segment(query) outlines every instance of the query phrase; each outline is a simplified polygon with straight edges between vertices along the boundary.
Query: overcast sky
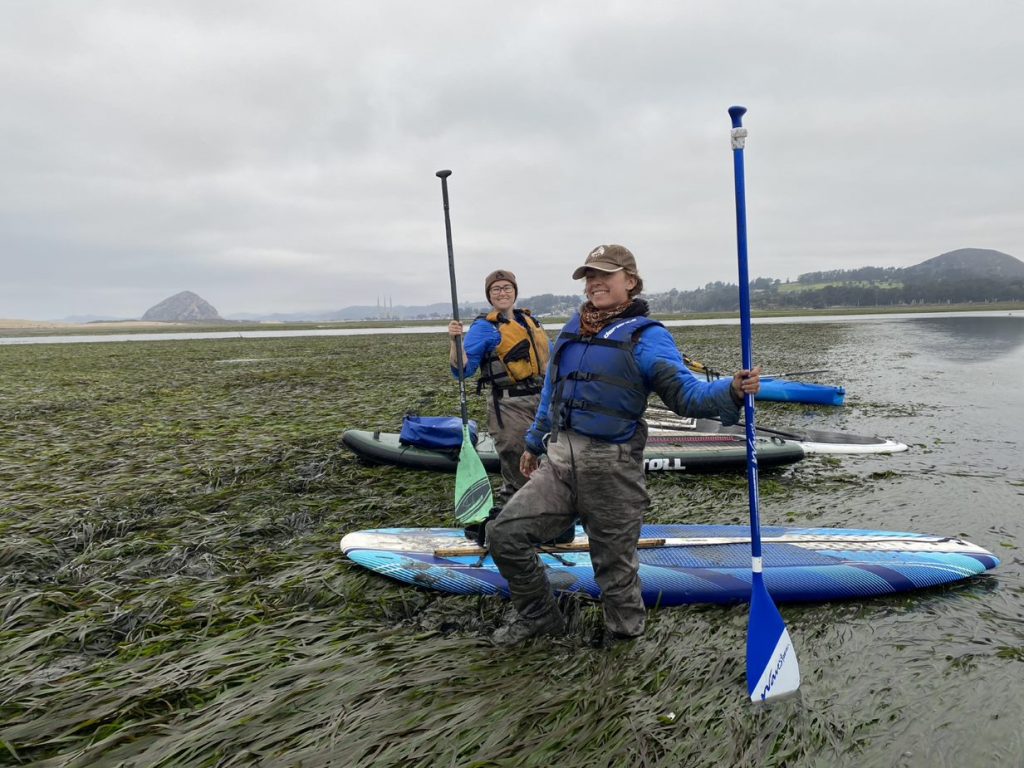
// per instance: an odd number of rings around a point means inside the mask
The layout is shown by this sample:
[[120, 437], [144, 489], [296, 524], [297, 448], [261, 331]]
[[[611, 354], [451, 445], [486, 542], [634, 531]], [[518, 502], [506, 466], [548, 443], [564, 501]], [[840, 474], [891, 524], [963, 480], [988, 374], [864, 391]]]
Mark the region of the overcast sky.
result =
[[174, 292], [192, 289], [222, 313], [329, 310], [389, 297], [395, 305], [449, 301], [450, 291], [438, 169], [447, 168], [459, 296], [483, 300], [482, 277], [498, 266], [517, 272], [522, 295], [579, 292], [570, 273], [598, 243], [619, 242], [633, 250], [650, 293], [737, 279], [728, 106], [747, 105], [746, 171], [751, 275], [782, 278], [820, 269], [910, 265], [960, 247], [993, 248], [1024, 259], [1023, 2], [1000, 0], [554, 2], [273, 1], [5, 0], [0, 7], [0, 317], [46, 319], [88, 314], [135, 317]]

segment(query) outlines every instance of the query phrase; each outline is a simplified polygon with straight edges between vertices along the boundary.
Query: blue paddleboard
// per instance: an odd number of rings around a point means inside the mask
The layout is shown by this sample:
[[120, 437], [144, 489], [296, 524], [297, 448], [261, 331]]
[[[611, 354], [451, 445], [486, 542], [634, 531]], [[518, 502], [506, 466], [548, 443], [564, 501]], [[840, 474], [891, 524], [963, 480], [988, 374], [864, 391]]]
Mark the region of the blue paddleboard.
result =
[[[781, 602], [816, 602], [877, 596], [942, 585], [968, 578], [998, 566], [1000, 560], [987, 550], [958, 538], [876, 530], [768, 527], [761, 530], [765, 582], [773, 598]], [[644, 601], [648, 605], [746, 602], [750, 598], [751, 570], [749, 527], [743, 526], [671, 525], [644, 525], [638, 554]], [[370, 570], [411, 585], [460, 595], [491, 594], [508, 597], [508, 587], [489, 556], [465, 538], [461, 529], [437, 528], [391, 528], [360, 531], [348, 534], [341, 541], [341, 550], [353, 561]], [[539, 553], [555, 591], [583, 593], [599, 599], [600, 590], [593, 576], [586, 535], [577, 527], [577, 539], [569, 546]]]

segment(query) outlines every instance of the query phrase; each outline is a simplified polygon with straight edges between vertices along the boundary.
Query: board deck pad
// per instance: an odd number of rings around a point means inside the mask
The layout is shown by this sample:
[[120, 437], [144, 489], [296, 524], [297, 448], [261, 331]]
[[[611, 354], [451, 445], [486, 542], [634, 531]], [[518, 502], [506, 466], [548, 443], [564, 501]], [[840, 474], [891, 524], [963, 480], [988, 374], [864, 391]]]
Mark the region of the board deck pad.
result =
[[[961, 539], [913, 533], [855, 529], [766, 527], [761, 529], [765, 584], [774, 599], [781, 602], [817, 602], [877, 596], [950, 584], [996, 567], [1000, 562], [991, 552]], [[644, 525], [640, 541], [666, 539], [665, 545], [641, 546], [638, 550], [643, 599], [648, 606], [700, 603], [732, 603], [749, 601], [751, 584], [749, 527], [743, 526], [672, 525]], [[461, 595], [508, 595], [508, 587], [490, 557], [466, 540], [461, 529], [439, 528], [390, 528], [353, 532], [341, 539], [341, 549], [349, 559], [367, 569], [411, 585]], [[582, 527], [577, 527], [577, 540], [570, 548], [549, 550], [538, 553], [555, 591], [600, 597]]]

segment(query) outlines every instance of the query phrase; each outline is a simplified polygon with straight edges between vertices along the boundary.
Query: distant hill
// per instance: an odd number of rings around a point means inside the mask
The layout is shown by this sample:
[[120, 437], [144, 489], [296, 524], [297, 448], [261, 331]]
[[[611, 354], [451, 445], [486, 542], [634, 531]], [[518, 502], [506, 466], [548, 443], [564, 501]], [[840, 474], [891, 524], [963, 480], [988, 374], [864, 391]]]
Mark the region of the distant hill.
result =
[[819, 286], [825, 283], [876, 282], [903, 282], [973, 280], [1024, 280], [1024, 262], [1008, 254], [988, 249], [965, 248], [948, 252], [907, 268], [882, 267], [870, 267], [803, 273], [797, 278], [796, 285], [809, 286]]
[[115, 322], [127, 320], [128, 318], [106, 315], [73, 315], [57, 319], [59, 322], [81, 324], [104, 322]]
[[190, 291], [183, 291], [164, 300], [147, 310], [141, 319], [145, 321], [176, 322], [217, 321], [223, 320], [213, 306], [196, 294]]
[[[326, 322], [349, 321], [445, 319], [451, 317], [452, 311], [451, 304], [446, 302], [427, 305], [411, 306], [400, 305], [387, 307], [367, 305], [356, 305], [337, 310], [284, 313], [232, 313], [228, 319], [267, 322]], [[488, 306], [484, 304], [474, 303], [466, 303], [460, 307], [460, 317], [471, 318]]]
[[[755, 308], [809, 308], [911, 305], [925, 303], [983, 303], [995, 301], [1024, 301], [1024, 262], [1006, 253], [990, 249], [964, 248], [945, 253], [907, 268], [869, 266], [801, 274], [794, 282], [760, 276], [751, 282], [751, 302]], [[231, 319], [269, 322], [329, 322], [334, 321], [446, 319], [451, 317], [451, 304], [444, 302], [417, 306], [390, 306], [356, 305], [333, 311], [279, 314], [241, 313], [231, 315]], [[693, 290], [671, 290], [660, 293], [645, 292], [644, 296], [655, 313], [671, 313], [737, 311], [738, 291], [735, 283], [715, 282]], [[541, 295], [518, 298], [517, 305], [532, 309], [537, 316], [570, 314], [583, 301], [580, 295]], [[460, 308], [460, 317], [465, 321], [490, 308], [483, 302], [468, 302]]]
[[982, 279], [1011, 280], [1024, 279], [1024, 262], [1014, 257], [996, 250], [969, 248], [964, 248], [945, 253], [927, 260], [917, 265], [901, 270], [905, 278], [954, 280], [959, 279]]
[[[866, 267], [805, 273], [800, 275], [795, 282], [759, 277], [751, 282], [751, 305], [759, 309], [784, 309], [905, 306], [954, 303], [977, 304], [1024, 301], [1024, 262], [1008, 254], [988, 249], [964, 248], [945, 253], [908, 268], [882, 267]], [[678, 313], [716, 311], [735, 311], [738, 307], [738, 292], [736, 284], [717, 282], [692, 291], [672, 291], [647, 296], [653, 311]]]
[[[389, 319], [417, 319], [450, 318], [452, 314], [452, 304], [447, 302], [442, 302], [428, 305], [416, 306], [408, 306], [402, 305], [385, 307], [365, 305], [352, 306], [330, 313], [326, 319], [335, 321], [354, 320]], [[474, 316], [488, 305], [480, 303], [467, 302], [460, 305], [460, 315]]]
[[309, 312], [275, 313], [266, 313], [246, 312], [234, 313], [224, 316], [226, 320], [235, 321], [275, 323], [310, 322], [327, 322], [334, 312], [321, 312], [311, 311]]

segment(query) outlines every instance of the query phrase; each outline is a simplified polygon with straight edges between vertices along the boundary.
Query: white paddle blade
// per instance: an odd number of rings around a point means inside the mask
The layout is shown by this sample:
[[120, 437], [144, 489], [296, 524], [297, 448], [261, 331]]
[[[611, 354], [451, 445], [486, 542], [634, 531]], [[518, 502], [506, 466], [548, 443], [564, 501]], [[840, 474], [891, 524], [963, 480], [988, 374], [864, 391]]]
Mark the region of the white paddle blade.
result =
[[[783, 626], [782, 631], [759, 676], [749, 692], [752, 701], [759, 702], [793, 693], [797, 690], [800, 684], [800, 673], [796, 654], [787, 630]], [[752, 672], [748, 668], [748, 675]], [[748, 678], [748, 684], [752, 678]]]

